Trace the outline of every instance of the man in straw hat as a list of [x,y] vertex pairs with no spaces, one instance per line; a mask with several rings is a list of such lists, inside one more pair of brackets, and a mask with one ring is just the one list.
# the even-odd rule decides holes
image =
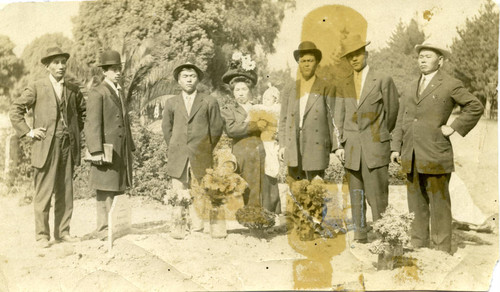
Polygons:
[[[73,242],[79,239],[70,236],[70,223],[73,207],[73,167],[80,164],[80,132],[83,128],[85,115],[85,101],[78,86],[69,82],[65,79],[66,63],[70,55],[57,47],[52,47],[46,50],[45,56],[40,60],[48,72],[47,76],[31,84],[25,89],[20,97],[14,100],[9,113],[13,127],[20,137],[27,136],[33,140],[31,164],[34,168],[35,192],[34,202],[36,239],[39,247],[46,248],[50,246],[49,215],[52,195],[54,194],[54,238],[58,241]],[[27,110],[33,109],[33,127],[27,124],[24,116]]]
[[337,149],[337,141],[332,120],[335,101],[332,92],[332,87],[314,74],[322,57],[322,53],[313,42],[303,41],[293,53],[295,59],[299,64],[300,77],[296,84],[296,95],[283,96],[282,100],[279,124],[279,142],[280,146],[279,155],[288,167],[288,175],[294,179],[306,179],[311,180],[316,176],[324,177],[325,171],[329,164],[329,154]]
[[368,53],[365,48],[371,42],[362,40],[360,35],[356,35],[345,40],[343,44],[344,49],[342,57],[345,57],[353,69],[353,73],[345,79],[340,81],[337,90],[336,111],[334,119],[339,131],[340,143],[339,149],[335,153],[340,160],[344,163],[351,201],[351,210],[355,226],[354,239],[363,243],[367,242],[366,207],[367,200],[372,210],[373,221],[378,220],[388,205],[388,165],[390,161],[390,133],[394,129],[397,117],[399,105],[399,95],[391,77],[375,70],[367,64]]
[[[212,153],[222,133],[223,124],[220,114],[219,106],[216,99],[197,90],[197,86],[204,76],[202,70],[192,63],[184,63],[174,69],[173,76],[180,86],[182,90],[181,94],[174,96],[166,101],[163,115],[162,128],[165,140],[168,145],[168,158],[167,173],[172,179],[172,186],[174,190],[190,189],[191,173],[199,182],[205,174],[207,168],[212,168],[213,157]],[[200,198],[195,198],[190,208],[190,213],[193,231],[200,231],[203,227],[203,222],[200,217],[202,210],[195,211],[194,206],[203,205]]]
[[[410,90],[401,96],[401,104],[391,146],[391,160],[396,161],[400,158],[403,171],[407,173],[408,210],[416,215],[412,223],[411,242],[414,248],[429,246],[429,241],[435,248],[452,254],[451,245],[452,223],[450,195],[448,187],[451,175],[454,170],[453,152],[450,137],[456,131],[463,137],[476,125],[483,112],[483,107],[480,101],[466,90],[460,81],[451,77],[441,70],[444,60],[450,53],[446,50],[429,42],[415,47],[418,57],[418,64],[422,75],[411,84]],[[453,109],[458,104],[461,108],[461,114],[456,117],[449,126],[447,122]],[[429,239],[429,218],[431,230]]]
[[[122,75],[122,64],[120,55],[117,51],[109,50],[101,53],[99,66],[105,77],[102,83],[90,91],[87,105],[88,111],[85,129],[85,134],[88,150],[92,156],[90,160],[92,164],[89,176],[89,187],[96,190],[97,220],[97,234],[103,240],[107,238],[108,216],[114,197],[123,194],[127,188],[132,187],[132,175],[133,157],[132,152],[135,148],[131,133],[128,111],[127,102],[119,82]],[[109,147],[110,144],[113,150],[105,154],[105,146]]]

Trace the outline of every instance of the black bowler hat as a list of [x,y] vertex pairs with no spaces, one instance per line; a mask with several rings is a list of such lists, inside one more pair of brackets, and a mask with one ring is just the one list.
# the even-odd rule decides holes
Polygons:
[[68,53],[63,52],[59,47],[55,46],[56,47],[51,47],[47,49],[46,54],[45,56],[41,58],[41,62],[42,64],[46,64],[50,62],[53,58],[59,56],[64,56],[67,60],[70,56],[70,54]]
[[98,67],[115,65],[120,65],[122,64],[121,60],[120,55],[117,51],[111,50],[110,50],[102,53],[100,57],[100,63],[98,66]]
[[203,71],[195,65],[189,62],[188,62],[181,65],[180,65],[174,69],[173,74],[175,80],[178,81],[178,76],[182,69],[193,69],[196,71],[198,78],[198,80],[202,80],[203,78]]
[[300,54],[311,53],[315,56],[318,63],[321,61],[322,57],[322,53],[316,46],[313,42],[309,41],[304,41],[299,44],[298,49],[293,52],[294,57],[297,62],[298,62],[300,55]]

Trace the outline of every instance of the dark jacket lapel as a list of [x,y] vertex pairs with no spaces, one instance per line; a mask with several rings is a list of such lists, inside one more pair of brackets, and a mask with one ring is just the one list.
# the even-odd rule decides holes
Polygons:
[[[418,99],[417,105],[419,103],[428,96],[437,88],[441,85],[443,78],[441,71],[438,70],[436,74],[431,80]],[[419,81],[420,83],[420,78]]]
[[116,94],[113,88],[105,81],[103,81],[104,86],[108,89],[111,94],[110,96],[113,101],[120,109],[121,112],[122,110],[122,106],[120,100],[120,99]]
[[358,109],[366,99],[366,98],[370,93],[372,91],[376,84],[376,74],[373,73],[372,69],[369,69],[364,83],[361,92],[361,94],[359,102],[357,106],[358,106]]
[[321,89],[322,89],[321,85],[321,81],[316,75],[316,79],[313,84],[311,88],[311,92],[309,94],[308,98],[304,112],[304,117],[305,117],[316,101],[320,98],[322,94]]
[[203,103],[203,98],[204,100],[203,94],[201,94],[197,93],[194,98],[193,105],[192,103],[191,111],[189,117],[189,122],[191,121],[194,116],[198,111]]

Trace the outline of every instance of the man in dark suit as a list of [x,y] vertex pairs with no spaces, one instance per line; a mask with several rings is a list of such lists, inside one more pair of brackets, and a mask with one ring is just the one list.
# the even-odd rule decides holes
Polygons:
[[[391,160],[397,161],[400,157],[403,171],[407,173],[408,210],[416,215],[412,224],[411,239],[412,244],[415,248],[429,246],[429,217],[431,226],[430,241],[435,248],[451,253],[451,244],[452,224],[450,196],[448,187],[451,174],[454,170],[453,152],[450,137],[455,131],[464,136],[477,124],[483,112],[483,107],[480,101],[466,90],[460,81],[449,76],[440,69],[449,53],[444,49],[432,44],[425,43],[416,47],[419,66],[422,74],[419,79],[414,81],[409,91],[404,94],[401,99],[401,104],[391,146]],[[461,112],[450,125],[446,125],[453,109],[457,105],[461,106]]]
[[[105,239],[107,235],[108,219],[108,214],[111,208],[114,197],[123,194],[127,188],[132,187],[132,151],[136,150],[132,137],[126,101],[119,83],[122,69],[120,54],[115,51],[107,51],[101,54],[99,67],[101,67],[105,78],[101,84],[89,92],[87,107],[88,111],[85,129],[86,142],[89,151],[93,157],[90,172],[89,187],[96,190],[97,210],[97,231],[100,238]],[[113,151],[111,163],[105,163],[103,144],[111,144]]]
[[[70,223],[73,207],[73,167],[80,164],[80,132],[83,128],[85,115],[85,100],[77,85],[70,83],[64,78],[66,71],[66,65],[69,55],[56,46],[48,49],[45,57],[40,60],[49,72],[48,76],[29,85],[18,99],[14,100],[9,113],[12,124],[17,133],[20,137],[27,136],[33,139],[32,154],[32,164],[34,168],[35,194],[34,202],[36,239],[40,247],[45,248],[50,246],[49,214],[52,194],[54,194],[55,201],[54,210],[54,238],[59,241],[73,242],[79,239],[70,236]],[[33,109],[33,129],[27,124],[24,116],[29,109]]]
[[285,161],[288,168],[288,175],[295,179],[312,179],[318,175],[324,178],[325,170],[329,164],[330,153],[337,149],[338,144],[333,124],[334,99],[331,86],[314,74],[322,56],[321,51],[317,49],[314,43],[304,40],[294,52],[294,57],[299,64],[300,78],[296,83],[296,94],[282,97],[278,136],[280,147],[279,154],[280,158]]
[[344,163],[351,201],[351,211],[356,229],[354,239],[360,242],[367,242],[366,207],[366,200],[370,205],[374,222],[380,218],[388,204],[388,165],[390,161],[390,133],[394,129],[397,117],[399,105],[399,95],[391,77],[376,71],[367,64],[368,53],[365,48],[370,42],[364,42],[358,34],[343,42],[344,52],[342,57],[345,57],[353,69],[353,73],[344,80],[340,81],[337,92],[335,123],[338,128],[341,144],[336,152],[337,157]]
[[[212,153],[222,133],[223,125],[217,100],[211,96],[197,92],[197,85],[203,77],[203,72],[196,65],[189,63],[185,63],[174,69],[173,76],[182,89],[182,93],[166,101],[163,115],[162,128],[165,140],[168,145],[168,158],[167,173],[172,179],[172,186],[174,190],[185,190],[190,188],[191,178],[191,172],[199,182],[205,174],[205,170],[212,167],[213,158]],[[198,231],[203,228],[203,223],[197,214],[192,206],[190,211],[193,230]],[[199,205],[197,197],[191,206]]]

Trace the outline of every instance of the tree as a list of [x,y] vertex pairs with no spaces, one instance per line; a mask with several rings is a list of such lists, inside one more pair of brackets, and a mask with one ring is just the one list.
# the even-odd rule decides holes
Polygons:
[[377,51],[370,53],[369,62],[375,68],[390,75],[393,79],[400,93],[407,91],[412,81],[419,77],[420,72],[417,65],[417,55],[414,50],[415,45],[423,43],[425,39],[425,34],[419,27],[415,19],[412,19],[407,26],[401,20],[387,43],[388,46]]
[[2,93],[8,96],[10,91],[17,80],[23,75],[24,65],[21,59],[17,58],[13,51],[15,46],[7,36],[0,35],[0,94]]
[[[123,1],[101,0],[102,1],[82,2],[78,16],[74,18],[75,55],[84,63],[83,75],[92,75],[92,69],[95,65],[102,50],[113,49],[120,51],[124,60],[125,88],[130,89],[127,95],[140,108],[153,98],[172,90],[173,79],[171,69],[181,62],[188,61],[194,62],[207,72],[205,85],[217,88],[221,85],[220,78],[227,68],[227,60],[235,49],[244,50],[250,53],[255,53],[257,47],[265,53],[274,52],[274,43],[284,12],[284,7],[292,2],[288,0],[209,0],[205,1],[191,0],[151,0],[143,1],[135,0]],[[144,85],[163,86],[164,92]]]
[[454,38],[451,48],[452,54],[451,61],[453,65],[455,76],[463,81],[465,86],[477,97],[485,104],[485,116],[493,118],[496,112],[491,111],[492,108],[496,108],[498,93],[496,89],[498,82],[498,44],[499,22],[499,12],[495,3],[491,0],[486,0],[478,14],[472,18],[467,18],[466,23],[464,28],[457,28],[459,38]]

